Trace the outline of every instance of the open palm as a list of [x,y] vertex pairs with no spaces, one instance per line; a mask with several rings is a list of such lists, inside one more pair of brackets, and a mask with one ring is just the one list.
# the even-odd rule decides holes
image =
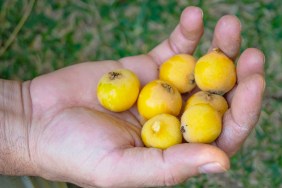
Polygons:
[[[135,107],[126,112],[118,113],[113,113],[104,109],[99,105],[96,95],[96,89],[97,83],[102,74],[118,68],[128,68],[135,72],[143,85],[152,80],[157,78],[159,65],[165,60],[173,55],[180,53],[194,54],[193,53],[203,33],[203,23],[201,9],[194,7],[188,7],[183,12],[179,24],[168,39],[163,42],[147,54],[138,56],[124,58],[117,61],[88,62],[75,65],[35,78],[30,85],[30,91],[32,102],[32,123],[29,137],[31,157],[35,164],[39,175],[51,180],[68,181],[85,187],[98,186],[146,186],[171,185],[179,183],[199,173],[212,173],[226,171],[229,167],[229,156],[233,155],[240,147],[258,120],[264,86],[263,70],[264,56],[258,49],[246,49],[238,60],[237,66],[238,86],[227,95],[231,107],[225,114],[222,134],[213,145],[187,143],[174,146],[166,150],[162,150],[151,148],[145,148],[140,138],[140,125],[137,112]],[[216,26],[211,48],[217,47],[234,60],[239,52],[240,44],[240,23],[235,16],[223,16]]]

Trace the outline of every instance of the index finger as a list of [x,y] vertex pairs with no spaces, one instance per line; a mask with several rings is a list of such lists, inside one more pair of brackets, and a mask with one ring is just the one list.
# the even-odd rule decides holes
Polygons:
[[217,48],[221,49],[227,56],[234,60],[237,56],[239,52],[241,43],[241,24],[239,20],[236,16],[230,15],[226,15],[221,18],[216,25],[212,42],[212,45],[210,49]]
[[171,33],[170,37],[157,46],[148,53],[153,59],[159,65],[167,59],[172,56],[176,54],[183,53],[192,54],[196,48],[201,37],[203,33],[204,28],[203,27],[203,13],[201,9],[197,7],[187,7],[182,13],[180,20],[180,23],[176,26],[175,30]]

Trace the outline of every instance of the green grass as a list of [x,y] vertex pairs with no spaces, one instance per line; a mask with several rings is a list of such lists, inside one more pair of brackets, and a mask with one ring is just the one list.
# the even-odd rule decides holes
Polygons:
[[[233,14],[239,17],[242,23],[242,33],[243,39],[241,51],[249,47],[256,47],[262,50],[266,56],[266,63],[265,68],[267,84],[261,117],[257,126],[242,148],[231,160],[231,170],[224,174],[218,175],[205,175],[192,178],[188,181],[175,187],[282,187],[282,131],[281,127],[282,123],[282,34],[282,5],[281,1],[269,0],[252,1],[248,0],[238,1],[234,0],[190,1],[185,0],[173,1],[158,0],[154,1],[146,0],[127,1],[123,0],[105,0],[93,1],[89,0],[35,1],[29,14],[28,10],[31,0],[0,0],[0,53],[4,48],[8,40],[14,32],[14,40],[0,57],[0,74],[2,78],[24,80],[31,79],[38,75],[44,74],[72,64],[87,61],[114,59],[130,55],[135,55],[147,52],[168,36],[177,23],[181,12],[188,5],[200,6],[204,12],[205,33],[195,54],[199,56],[207,51],[210,45],[214,26],[219,18],[226,14]],[[29,16],[16,34],[15,30],[25,15]]]

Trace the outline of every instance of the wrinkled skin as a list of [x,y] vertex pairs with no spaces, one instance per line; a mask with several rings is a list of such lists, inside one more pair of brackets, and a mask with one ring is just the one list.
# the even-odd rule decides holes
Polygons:
[[[246,49],[240,56],[237,63],[238,85],[226,95],[231,107],[224,115],[223,132],[214,144],[210,145],[186,143],[174,146],[166,150],[162,150],[144,147],[140,138],[140,125],[136,107],[121,113],[113,113],[104,109],[99,105],[96,95],[96,84],[103,73],[119,68],[129,68],[139,76],[142,85],[157,78],[159,65],[173,55],[180,53],[193,54],[203,33],[202,11],[196,7],[187,7],[182,14],[179,23],[168,39],[164,41],[153,49],[147,54],[123,58],[118,61],[87,62],[68,67],[33,79],[30,83],[30,88],[32,115],[32,122],[30,126],[29,139],[30,158],[35,167],[36,175],[52,180],[67,181],[84,187],[105,186],[119,187],[126,186],[132,187],[170,185],[182,182],[200,173],[213,173],[226,171],[229,167],[229,159],[240,147],[254,127],[259,117],[264,86],[263,68],[264,56],[262,52],[253,48]],[[234,60],[238,56],[241,41],[240,32],[241,27],[239,20],[234,16],[228,15],[219,19],[215,29],[211,48],[218,47],[227,55]]]

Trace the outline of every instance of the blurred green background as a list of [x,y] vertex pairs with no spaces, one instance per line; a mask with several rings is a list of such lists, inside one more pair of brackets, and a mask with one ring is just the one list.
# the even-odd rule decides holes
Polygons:
[[[215,24],[220,17],[226,14],[233,14],[239,17],[242,23],[242,34],[243,38],[241,51],[249,47],[257,47],[265,53],[266,59],[265,69],[267,84],[261,117],[257,126],[241,149],[231,160],[231,170],[226,173],[218,175],[204,175],[192,178],[188,181],[174,187],[267,187],[271,188],[282,187],[282,73],[282,1],[274,0],[261,0],[257,1],[247,0],[239,1],[233,0],[223,1],[219,0],[201,1],[180,0],[176,1],[168,0],[138,0],[134,1],[118,0],[43,0],[39,1],[29,0],[0,0],[0,78],[24,80],[31,79],[38,75],[44,74],[69,65],[86,61],[90,61],[110,59],[115,59],[147,52],[168,36],[178,22],[182,10],[187,6],[192,5],[201,7],[204,12],[205,33],[194,55],[198,57],[206,52],[210,45]],[[65,183],[48,182],[40,178],[16,177],[10,177],[0,176],[0,187],[67,187]]]

